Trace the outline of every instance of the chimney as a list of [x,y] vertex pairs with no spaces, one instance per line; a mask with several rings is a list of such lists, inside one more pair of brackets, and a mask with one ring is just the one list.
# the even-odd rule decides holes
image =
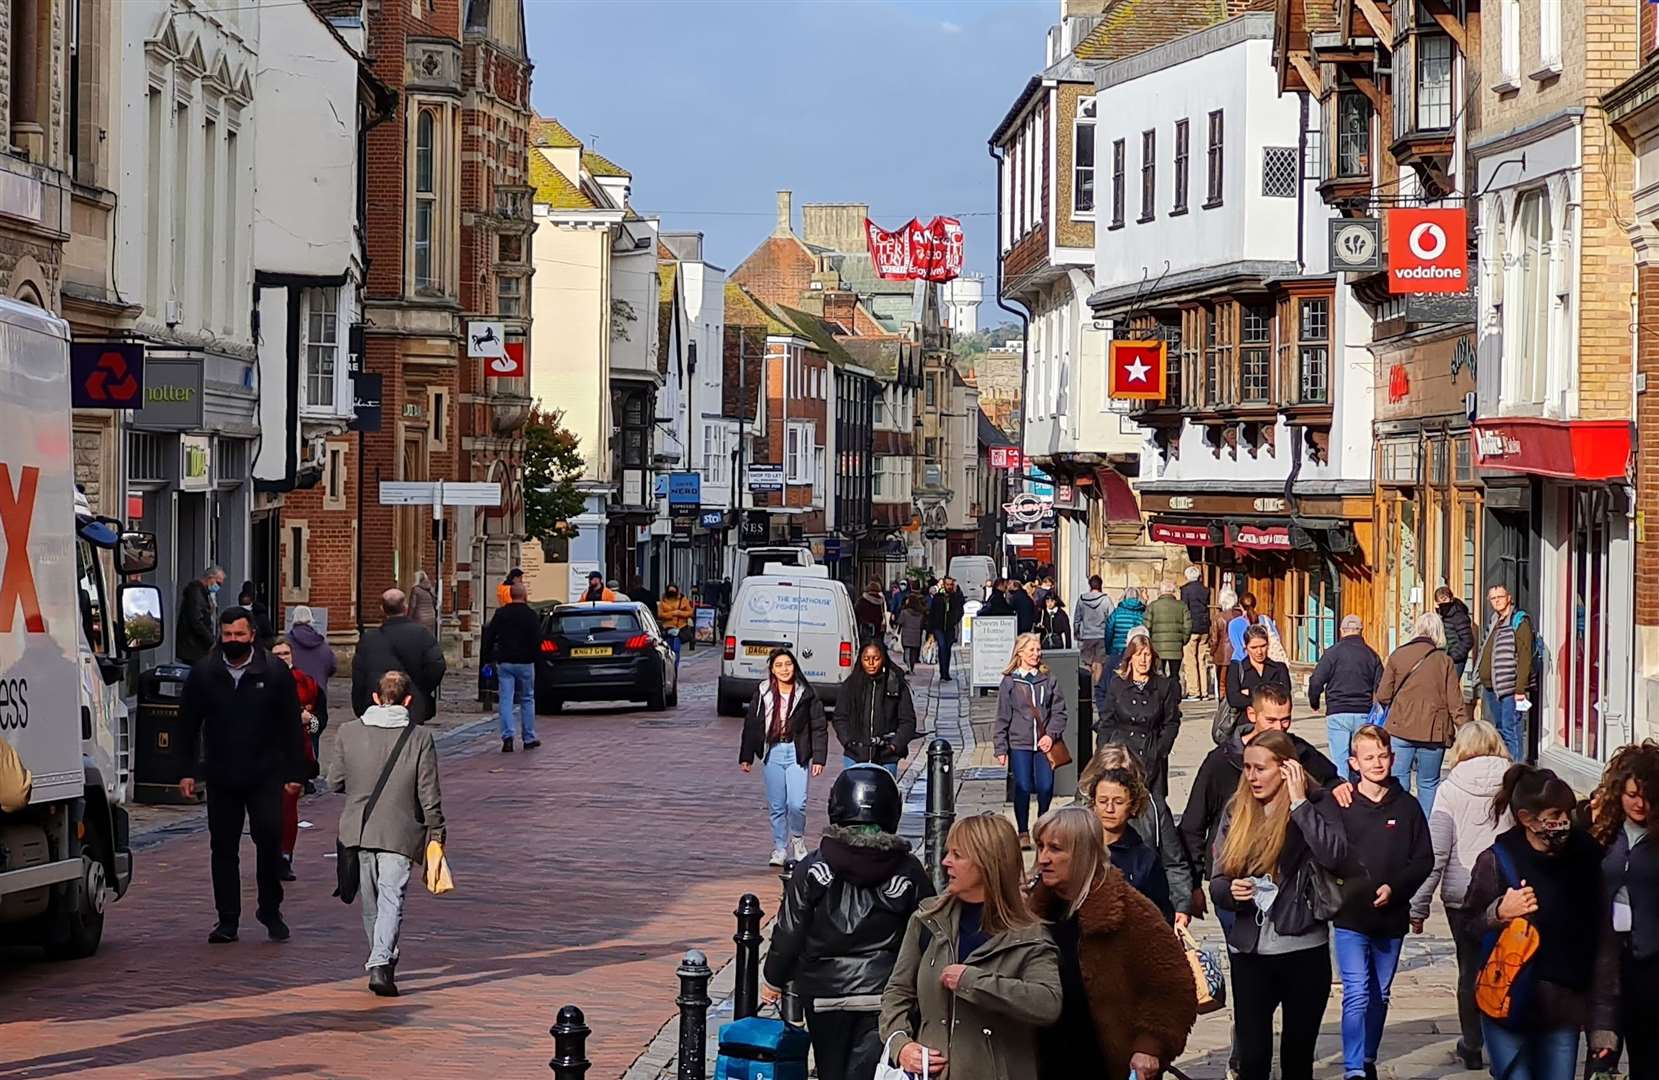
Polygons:
[[786,189],[777,191],[777,219],[774,235],[779,236],[792,235],[792,192]]

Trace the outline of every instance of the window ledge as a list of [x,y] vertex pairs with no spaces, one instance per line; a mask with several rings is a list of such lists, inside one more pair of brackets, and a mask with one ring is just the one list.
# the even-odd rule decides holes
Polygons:
[[1538,69],[1528,73],[1528,79],[1541,82],[1557,78],[1563,73],[1563,65],[1559,58],[1542,65]]
[[1189,211],[1187,206],[1180,206],[1171,210],[1168,216],[1181,216],[1186,215]]
[[1521,87],[1517,76],[1506,74],[1498,81],[1489,87],[1492,92],[1500,95],[1517,91]]
[[1208,210],[1218,208],[1223,205],[1223,199],[1216,199],[1202,203],[1202,209]]
[[1095,222],[1097,216],[1095,211],[1091,210],[1074,210],[1071,215],[1072,221],[1091,223]]
[[1125,227],[1125,222],[1122,220],[1118,220],[1111,223],[1107,228],[1111,231],[1119,230]]
[[1147,214],[1149,215],[1144,215],[1137,218],[1137,224],[1143,224],[1151,222],[1155,220],[1155,214]]

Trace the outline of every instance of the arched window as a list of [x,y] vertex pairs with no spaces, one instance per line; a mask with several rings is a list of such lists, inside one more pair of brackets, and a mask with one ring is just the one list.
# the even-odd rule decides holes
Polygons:
[[436,173],[435,163],[436,119],[434,110],[422,109],[417,116],[415,138],[414,171],[415,204],[414,209],[414,276],[417,289],[435,287],[437,278],[434,251],[437,210]]

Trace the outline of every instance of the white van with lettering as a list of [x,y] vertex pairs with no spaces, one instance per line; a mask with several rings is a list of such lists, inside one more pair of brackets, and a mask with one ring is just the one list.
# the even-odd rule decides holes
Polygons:
[[801,672],[828,709],[833,709],[854,662],[859,636],[852,603],[844,584],[831,579],[824,566],[786,566],[768,562],[760,575],[744,577],[732,602],[717,693],[718,710],[723,715],[741,715],[759,683],[766,678],[769,655],[777,648],[787,648],[795,655]]

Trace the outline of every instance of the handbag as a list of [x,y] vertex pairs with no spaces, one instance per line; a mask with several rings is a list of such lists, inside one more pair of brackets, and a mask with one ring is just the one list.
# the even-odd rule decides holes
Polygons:
[[[1072,763],[1073,758],[1063,736],[1052,738],[1050,747],[1044,754],[1051,768],[1057,770]],[[1034,689],[1030,702],[1035,747],[1035,742],[1043,726],[1036,707]]]
[[1264,627],[1268,635],[1268,653],[1269,659],[1281,663],[1288,663],[1288,655],[1274,621],[1264,616],[1258,624]]
[[[337,885],[332,895],[339,897],[346,904],[352,904],[357,897],[360,881],[360,847],[346,847],[336,836]],[[412,720],[405,726],[381,771],[375,786],[365,804],[360,822],[359,835],[367,824],[394,767],[399,759],[415,725]]]
[[908,1037],[904,1031],[895,1031],[884,1045],[883,1052],[874,1074],[873,1080],[917,1080],[929,1076],[930,1050],[924,1045],[922,1049],[922,1070],[920,1074],[911,1073],[890,1062],[895,1061],[892,1050],[894,1040],[902,1036]]
[[1174,929],[1184,950],[1194,977],[1197,1002],[1197,1012],[1201,1015],[1217,1011],[1226,1006],[1226,982],[1219,959],[1214,951],[1203,949],[1187,927],[1179,926]]

